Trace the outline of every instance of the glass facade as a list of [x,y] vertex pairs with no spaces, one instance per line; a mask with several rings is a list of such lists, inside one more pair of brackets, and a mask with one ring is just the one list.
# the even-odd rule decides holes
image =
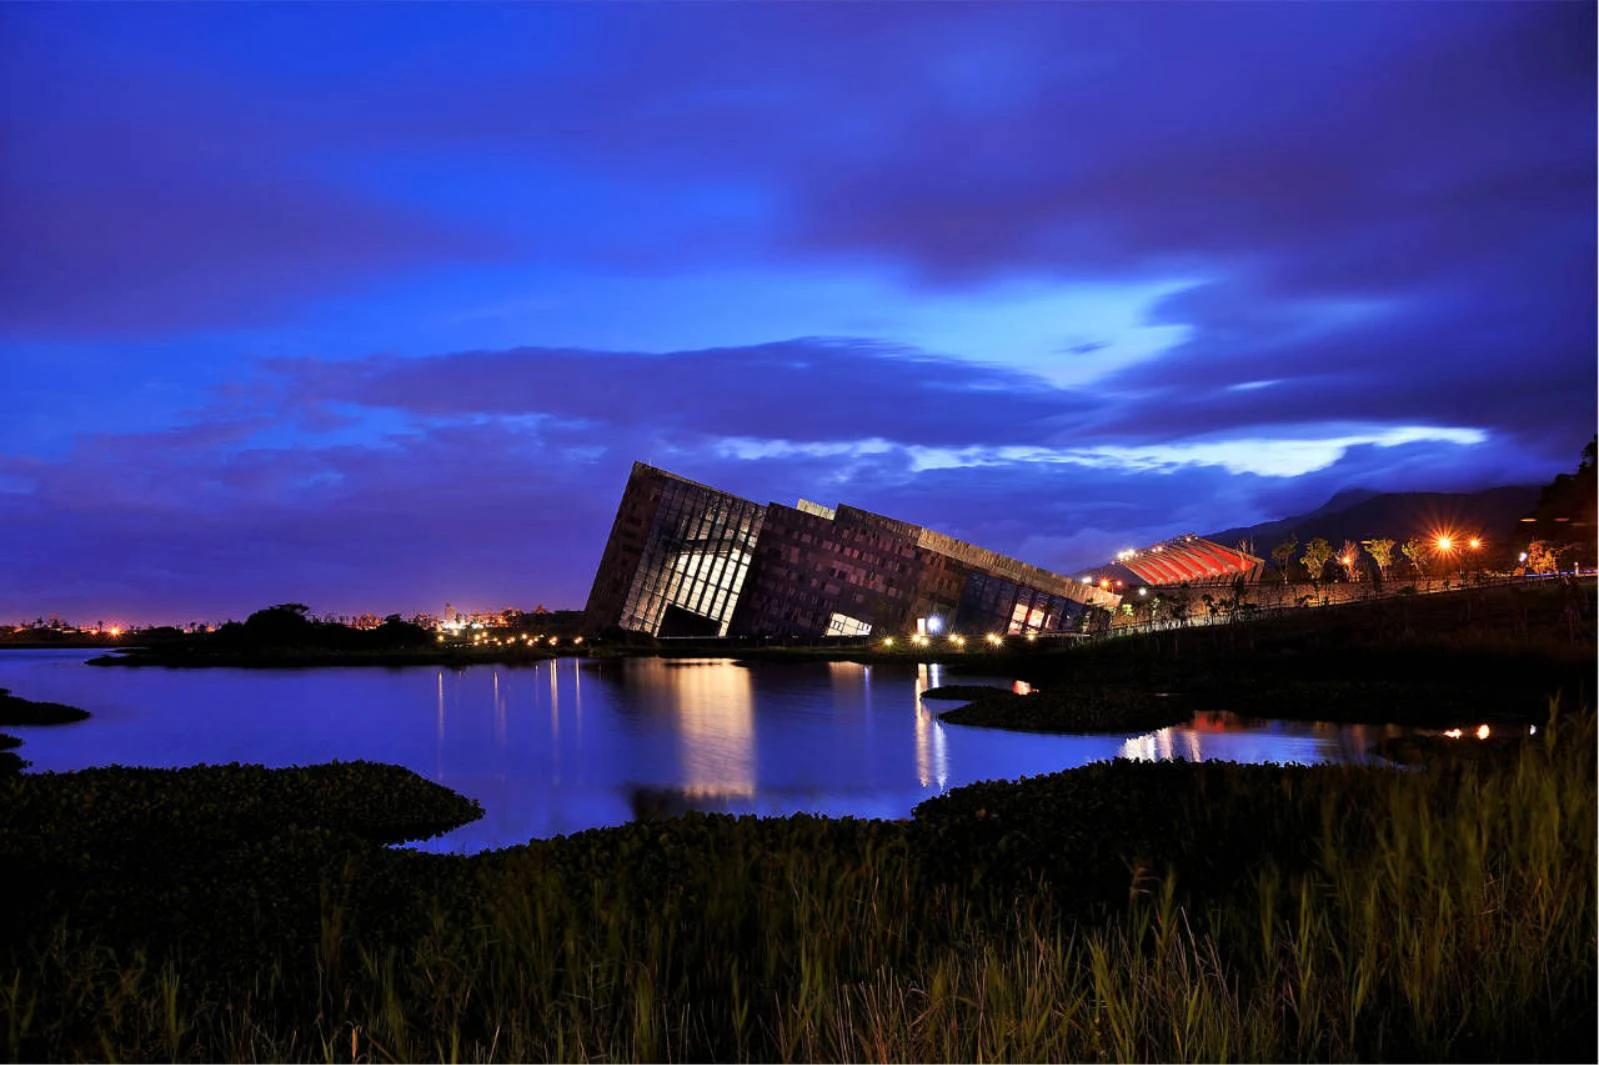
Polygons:
[[663,636],[682,635],[725,636],[744,583],[762,521],[763,507],[691,482],[666,478],[622,612],[621,627]]
[[982,631],[1015,635],[1079,631],[1087,613],[1083,605],[1039,589],[981,572],[972,572],[963,590],[957,624],[967,631]]

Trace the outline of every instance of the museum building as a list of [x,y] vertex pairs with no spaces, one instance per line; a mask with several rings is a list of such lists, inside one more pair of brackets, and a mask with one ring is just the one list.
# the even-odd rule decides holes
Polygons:
[[617,628],[661,637],[939,635],[946,633],[1040,635],[1098,631],[1107,626],[1121,596],[925,528],[844,505],[832,508],[801,500],[793,507],[772,503],[763,506],[641,463],[634,464],[586,606],[585,627],[594,634]]

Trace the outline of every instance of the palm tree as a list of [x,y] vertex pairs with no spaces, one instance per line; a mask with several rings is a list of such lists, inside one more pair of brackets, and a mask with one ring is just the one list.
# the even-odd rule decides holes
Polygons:
[[1298,541],[1296,535],[1290,535],[1289,538],[1272,549],[1272,557],[1278,568],[1284,584],[1288,583],[1288,567],[1291,563],[1298,546]]

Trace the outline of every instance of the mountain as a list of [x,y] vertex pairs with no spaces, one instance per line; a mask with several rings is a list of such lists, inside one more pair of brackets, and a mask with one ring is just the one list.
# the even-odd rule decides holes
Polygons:
[[1344,541],[1391,537],[1397,545],[1414,536],[1424,538],[1447,530],[1460,537],[1482,535],[1493,557],[1524,549],[1525,543],[1511,543],[1521,519],[1537,505],[1540,487],[1523,485],[1498,487],[1471,493],[1410,492],[1378,493],[1360,489],[1346,490],[1313,511],[1275,521],[1204,534],[1208,539],[1233,547],[1241,541],[1252,541],[1251,553],[1269,560],[1271,550],[1293,534],[1302,545],[1311,538],[1322,536],[1337,549]]

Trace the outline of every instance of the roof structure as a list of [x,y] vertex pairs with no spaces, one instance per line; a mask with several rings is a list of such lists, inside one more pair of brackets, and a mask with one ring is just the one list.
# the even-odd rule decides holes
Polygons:
[[1232,580],[1242,575],[1247,579],[1258,576],[1265,560],[1236,548],[1230,548],[1190,533],[1140,550],[1122,552],[1115,560],[1115,564],[1129,571],[1138,581],[1154,586]]

